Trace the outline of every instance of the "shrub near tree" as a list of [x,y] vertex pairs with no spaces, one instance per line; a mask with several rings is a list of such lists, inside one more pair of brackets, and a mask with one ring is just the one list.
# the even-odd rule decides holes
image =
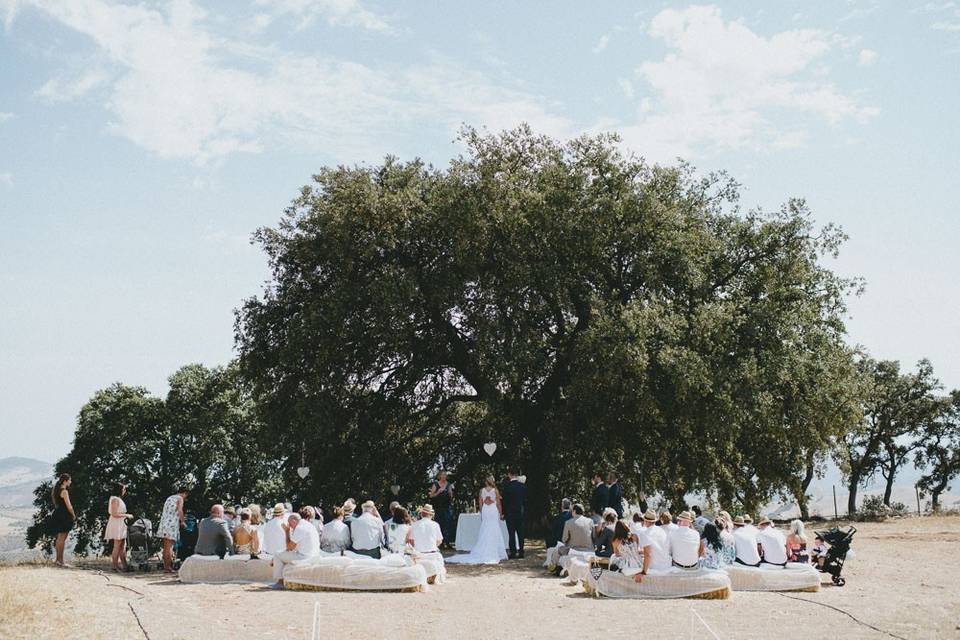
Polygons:
[[[116,482],[122,480],[130,484],[124,500],[133,517],[148,517],[156,527],[164,499],[185,479],[195,485],[186,506],[202,514],[217,500],[247,501],[277,490],[274,465],[259,452],[262,433],[249,397],[231,367],[210,369],[199,365],[187,365],[170,377],[170,390],[166,400],[152,396],[145,388],[116,384],[97,392],[79,412],[72,450],[55,465],[55,473],[67,472],[72,475],[71,499],[77,516],[75,552],[83,554],[98,547],[107,519],[107,503]],[[52,509],[49,483],[44,483],[35,490],[37,511],[27,534],[30,547],[45,538],[45,522]]]
[[[421,488],[440,454],[462,475],[487,464],[518,463],[527,474],[531,517],[537,521],[561,494],[583,490],[583,480],[599,467],[618,467],[627,493],[661,491],[678,502],[687,491],[702,490],[753,508],[774,494],[799,492],[831,443],[853,420],[849,403],[834,404],[829,398],[849,398],[851,358],[843,343],[844,299],[858,284],[838,277],[820,263],[844,240],[835,228],[816,229],[802,200],[791,200],[773,215],[739,210],[737,185],[720,175],[697,177],[689,167],[652,166],[621,153],[616,138],[602,135],[561,143],[521,128],[492,137],[467,128],[460,137],[467,151],[444,169],[389,158],[380,166],[325,168],[301,191],[277,227],[261,229],[255,236],[267,254],[274,277],[260,297],[247,300],[236,318],[241,370],[253,386],[272,437],[270,455],[284,458],[288,478],[299,462],[301,447],[336,482],[382,496],[392,483]],[[480,447],[489,440],[499,445],[492,460]]]

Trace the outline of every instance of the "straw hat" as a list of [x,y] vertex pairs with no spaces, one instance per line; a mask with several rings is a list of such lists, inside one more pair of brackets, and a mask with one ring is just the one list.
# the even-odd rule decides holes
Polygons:
[[418,510],[421,515],[425,515],[434,516],[435,512],[433,506],[429,504],[422,505]]
[[603,510],[602,515],[604,519],[605,519],[607,515],[611,514],[616,517],[618,515],[617,514],[616,510],[611,507],[608,507]]
[[759,524],[757,525],[762,526],[766,524],[772,524],[772,522],[769,517],[765,516],[760,519]]
[[272,511],[274,516],[279,516],[283,514],[285,510],[284,503],[276,503],[274,506]]
[[643,515],[643,520],[649,522],[656,522],[658,519],[657,514],[651,509],[647,509]]
[[743,518],[745,523],[748,524],[752,523],[753,521],[752,517],[748,514],[747,514],[743,516]]
[[684,511],[677,515],[678,522],[680,520],[685,520],[689,522],[693,521],[694,519],[693,515],[688,511]]
[[745,521],[743,516],[739,515],[733,519],[733,524],[736,526],[743,526],[745,525]]
[[234,506],[228,506],[224,508],[224,513],[227,514],[236,515],[236,510]]
[[371,499],[362,503],[361,508],[364,511],[372,511],[376,509],[375,504]]

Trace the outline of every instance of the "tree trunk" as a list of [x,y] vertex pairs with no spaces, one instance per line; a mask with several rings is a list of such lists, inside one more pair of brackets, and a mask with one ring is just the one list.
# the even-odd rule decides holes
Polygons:
[[549,480],[549,455],[547,438],[542,425],[538,425],[531,436],[530,440],[531,448],[531,458],[526,471],[527,481],[527,506],[525,517],[528,533],[537,532],[543,529],[549,512],[550,489]]
[[815,475],[815,466],[812,452],[808,454],[805,467],[805,474],[801,482],[800,491],[795,495],[802,520],[809,520],[809,507],[807,497],[807,491]]
[[857,513],[857,496],[860,480],[860,473],[851,473],[849,481],[848,510],[848,516],[851,516]]
[[895,477],[895,466],[891,463],[890,472],[886,478],[886,484],[885,488],[883,501],[885,506],[890,506],[893,484]]
[[940,501],[939,499],[940,495],[940,491],[935,489],[931,492],[932,504],[932,509],[934,513],[939,513],[940,509]]

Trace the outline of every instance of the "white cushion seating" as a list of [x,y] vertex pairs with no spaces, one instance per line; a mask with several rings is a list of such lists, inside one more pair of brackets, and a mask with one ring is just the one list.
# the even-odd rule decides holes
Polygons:
[[589,572],[583,586],[586,591],[595,595],[616,598],[655,599],[680,598],[723,599],[729,598],[731,594],[731,578],[723,571],[701,569],[691,570],[672,568],[667,570],[657,571],[651,569],[639,584],[633,578],[622,573],[604,570],[597,579]]
[[572,549],[566,554],[558,556],[557,564],[561,569],[561,575],[568,575],[572,560],[576,559],[586,561],[589,565],[589,561],[595,554],[591,551],[580,551]]
[[797,563],[787,563],[786,567],[762,564],[758,567],[751,567],[738,564],[731,565],[725,569],[731,580],[731,584],[734,591],[818,591],[821,583],[820,574],[812,565]]
[[332,556],[320,557],[285,565],[283,576],[285,586],[290,589],[301,590],[367,591],[423,591],[427,584],[427,573],[423,565],[414,564],[398,554],[392,554],[378,560],[366,557]]
[[186,583],[197,583],[220,584],[261,582],[266,583],[272,582],[271,558],[267,555],[261,556],[257,559],[250,559],[249,555],[227,556],[222,560],[216,556],[204,556],[194,555],[187,558],[180,567],[178,575],[180,581]]
[[554,546],[546,549],[546,557],[543,566],[552,572],[556,569],[559,561],[559,546]]

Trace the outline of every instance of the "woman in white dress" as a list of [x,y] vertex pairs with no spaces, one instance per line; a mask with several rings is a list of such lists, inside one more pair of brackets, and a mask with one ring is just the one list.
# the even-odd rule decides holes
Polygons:
[[115,494],[111,496],[108,502],[108,510],[109,518],[105,530],[104,539],[113,543],[111,562],[113,571],[128,571],[125,548],[127,533],[126,519],[129,515],[126,510],[126,506],[123,498],[126,493],[126,485],[118,482]]
[[469,553],[456,555],[448,558],[446,562],[466,564],[497,564],[502,560],[508,559],[501,530],[502,501],[493,476],[489,476],[486,480],[486,486],[479,492],[478,503],[481,515],[481,523],[476,543]]

